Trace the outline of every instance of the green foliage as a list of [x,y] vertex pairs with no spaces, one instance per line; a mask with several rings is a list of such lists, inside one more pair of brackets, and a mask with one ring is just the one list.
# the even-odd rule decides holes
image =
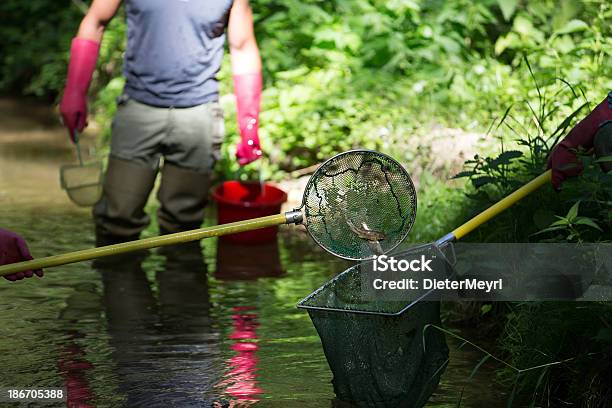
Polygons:
[[[585,99],[585,92],[579,88],[562,79],[542,87],[537,79],[544,76],[534,71],[526,59],[524,67],[530,74],[535,91],[529,92],[522,102],[509,106],[498,121],[492,124],[489,134],[497,136],[502,151],[495,156],[487,157],[476,156],[465,162],[466,169],[455,176],[455,178],[469,178],[474,190],[466,195],[474,200],[475,207],[480,210],[505,196],[544,171],[550,151],[575,123],[587,113],[590,105]],[[608,208],[611,201],[610,175],[602,172],[595,160],[589,156],[581,155],[585,170],[579,178],[565,182],[561,193],[553,193],[549,187],[536,192],[520,202],[506,213],[479,229],[472,240],[495,240],[499,242],[526,242],[532,240],[602,241],[612,239],[612,226]],[[582,202],[580,217],[577,213],[578,202]]]
[[[540,370],[524,373],[515,384],[520,394],[530,396],[532,406],[552,407],[560,404],[588,407],[609,406],[609,384],[607,380],[611,371],[609,325],[612,320],[612,306],[608,303],[547,303],[525,303],[515,305],[512,312],[506,315],[507,322],[500,342],[509,357],[509,363],[518,367],[545,365],[553,361],[562,361],[562,364]],[[507,383],[516,382],[515,372],[511,370],[505,370],[502,376]]]
[[[610,401],[605,379],[612,369],[608,363],[600,363],[610,359],[608,329],[612,314],[610,304],[588,303],[577,304],[527,303],[513,303],[493,315],[489,305],[483,305],[480,312],[498,320],[505,319],[499,344],[508,354],[509,368],[502,371],[504,380],[512,389],[508,406],[521,398],[528,398],[531,406],[556,406],[560,404],[574,404],[578,406],[608,406]],[[458,174],[456,178],[469,178],[474,190],[468,194],[478,211],[498,200],[543,171],[551,150],[577,120],[588,113],[589,103],[584,101],[585,92],[564,80],[542,86],[536,79],[538,75],[525,60],[525,67],[530,73],[534,87],[521,104],[510,106],[491,127],[491,135],[507,130],[515,139],[511,141],[502,135],[498,135],[502,152],[492,157],[477,157],[466,162],[466,170]],[[612,238],[612,219],[610,211],[612,200],[612,174],[603,171],[598,164],[609,161],[609,157],[596,159],[583,153],[577,152],[584,166],[583,175],[564,181],[562,192],[556,193],[546,187],[524,199],[505,213],[480,228],[470,239],[498,242],[527,242],[531,240],[550,242],[609,242]],[[541,370],[531,370],[518,375],[514,367],[541,366]],[[550,362],[562,362],[552,367]]]
[[579,177],[565,181],[560,197],[566,206],[573,202],[572,206],[565,215],[559,210],[557,216],[558,220],[541,231],[541,237],[548,241],[556,241],[565,240],[571,242],[612,242],[612,214],[610,210],[612,202],[612,173],[601,171],[600,162],[608,158],[597,159],[591,156],[582,155],[580,158],[584,166],[583,173]]
[[40,0],[32,1],[6,1],[0,2],[0,64],[0,90],[7,90],[40,96],[59,93],[63,86],[70,42],[83,15],[81,11],[67,3],[58,7],[57,2]]
[[565,216],[555,216],[559,219],[554,222],[548,227],[540,231],[539,233],[555,232],[561,232],[562,234],[551,241],[558,241],[559,239],[563,239],[569,242],[583,242],[584,240],[583,236],[587,233],[590,228],[598,231],[603,232],[601,228],[593,218],[582,216],[578,216],[578,212],[580,200],[573,205]]
[[[495,44],[495,51],[497,55],[505,56],[512,59],[517,66],[522,55],[529,55],[530,60],[538,66],[556,72],[556,76],[564,78],[573,83],[586,83],[588,78],[605,75],[607,69],[604,62],[612,53],[612,41],[609,34],[609,22],[612,15],[612,9],[609,3],[577,2],[569,0],[557,1],[548,0],[535,2],[525,2],[516,7],[510,30],[498,38]],[[573,60],[572,68],[558,62]],[[506,0],[499,3],[508,3]]]
[[[528,71],[521,67],[524,52],[539,67],[538,80],[547,87],[558,77],[568,78],[573,82],[594,84],[586,93],[591,99],[609,87],[610,27],[606,20],[610,14],[609,3],[599,0],[582,4],[576,8],[568,1],[562,2],[561,13],[555,1],[527,2],[510,0],[400,1],[365,0],[303,1],[290,0],[274,1],[252,0],[256,32],[264,64],[265,90],[260,134],[269,159],[263,164],[264,175],[278,179],[290,171],[315,164],[337,152],[352,147],[377,148],[408,161],[419,160],[414,136],[426,136],[430,122],[480,128],[503,107],[518,102],[529,89]],[[83,12],[83,3],[76,0],[61,6],[46,0],[29,2],[7,1],[0,6],[3,18],[0,30],[6,40],[2,44],[2,79],[0,89],[19,89],[23,92],[55,97],[63,85],[69,46]],[[114,112],[114,99],[121,91],[121,67],[126,38],[124,15],[120,13],[106,29],[101,50],[100,63],[91,93],[97,120],[102,126],[102,146],[108,143],[110,120]],[[222,177],[234,177],[238,170],[232,151],[237,137],[232,99],[224,98],[228,136],[218,168]],[[232,93],[230,67],[226,58],[220,76],[223,96]],[[249,166],[242,177],[255,177],[259,166]]]
[[468,160],[464,163],[470,169],[461,172],[454,176],[454,178],[470,177],[469,178],[474,188],[477,189],[489,185],[493,185],[498,192],[503,193],[509,190],[511,179],[508,173],[514,161],[524,155],[521,151],[513,150],[503,151],[495,157],[482,157],[475,155],[473,160]]

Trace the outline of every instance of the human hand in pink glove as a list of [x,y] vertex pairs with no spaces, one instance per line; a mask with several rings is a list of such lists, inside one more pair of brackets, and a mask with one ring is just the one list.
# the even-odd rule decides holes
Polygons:
[[[21,236],[8,230],[0,229],[0,265],[14,263],[33,259],[25,241]],[[26,277],[29,278],[35,274],[40,277],[42,277],[44,272],[40,269],[36,269],[4,276],[5,279],[12,281],[20,280]]]
[[548,161],[548,168],[552,168],[552,177],[551,181],[555,189],[560,189],[560,185],[566,178],[576,176],[582,172],[583,167],[576,155],[576,151],[580,148],[587,150],[593,148],[594,137],[600,127],[607,122],[612,120],[612,92],[610,92],[607,98],[602,101],[588,116],[578,123],[558,145],[553,150]]
[[99,43],[94,41],[80,38],[73,38],[71,46],[71,51],[66,84],[60,106],[60,111],[64,124],[68,129],[70,137],[73,142],[77,142],[77,132],[82,132],[87,124],[87,94],[96,64],[99,52]]
[[243,166],[256,160],[262,156],[262,151],[260,145],[258,134],[259,117],[262,85],[262,76],[260,72],[255,73],[235,75],[233,76],[237,107],[237,117],[241,139],[236,148],[236,156],[240,165]]

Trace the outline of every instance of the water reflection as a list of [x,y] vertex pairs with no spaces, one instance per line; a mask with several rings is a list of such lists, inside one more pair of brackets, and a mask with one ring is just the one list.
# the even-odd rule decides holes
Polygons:
[[64,355],[62,360],[58,364],[58,369],[64,373],[64,384],[67,394],[66,406],[70,407],[88,408],[96,406],[93,404],[94,396],[90,384],[86,377],[89,371],[93,369],[93,365],[83,357],[84,351],[79,347],[75,345],[74,346],[65,348],[60,352]]
[[[226,395],[230,397],[231,401],[224,401],[227,405],[218,402],[214,407],[248,407],[254,405],[260,400],[259,395],[264,392],[258,385],[257,377],[258,361],[257,352],[259,348],[258,339],[256,330],[259,326],[257,310],[255,306],[245,306],[239,305],[233,307],[231,316],[233,329],[228,337],[232,342],[231,349],[235,354],[226,362],[228,369],[223,380],[216,386]],[[253,280],[264,277],[278,277],[285,274],[280,261],[278,243],[275,239],[273,242],[256,245],[242,245],[223,240],[219,240],[217,248],[217,259],[215,277],[220,280],[231,281]]]
[[63,379],[63,385],[67,392],[67,407],[73,407],[86,408],[95,406],[94,401],[94,394],[88,377],[92,372],[94,365],[89,359],[84,343],[87,339],[87,334],[80,325],[80,322],[94,321],[99,319],[100,298],[96,291],[96,286],[88,283],[81,283],[75,287],[74,291],[66,300],[66,306],[59,312],[59,319],[65,323],[64,339],[58,351],[57,368]]
[[215,278],[222,280],[252,280],[263,277],[280,277],[285,273],[280,262],[279,249],[277,241],[255,245],[242,245],[223,240],[219,240],[217,248]]
[[209,391],[216,381],[219,367],[218,333],[211,323],[206,268],[199,242],[166,248],[160,252],[165,258],[150,281],[142,266],[146,255],[122,257],[96,262],[93,266],[100,272],[103,283],[103,300],[117,374],[119,378],[119,391],[125,396],[125,405],[130,407],[211,406],[212,402]]
[[236,354],[227,361],[228,370],[223,379],[216,387],[222,389],[222,393],[232,397],[232,402],[216,402],[215,407],[220,408],[225,406],[238,407],[250,407],[260,400],[259,395],[264,392],[257,384],[258,358],[256,354],[258,349],[256,328],[260,325],[257,320],[258,316],[255,312],[255,307],[249,306],[238,306],[233,308],[232,318],[233,322],[233,330],[229,336],[233,341],[231,348]]

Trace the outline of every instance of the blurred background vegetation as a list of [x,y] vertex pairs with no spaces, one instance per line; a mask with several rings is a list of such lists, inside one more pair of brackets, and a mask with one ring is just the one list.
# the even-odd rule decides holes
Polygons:
[[[375,148],[399,158],[418,178],[421,207],[412,240],[421,242],[434,239],[544,170],[550,148],[612,89],[612,7],[609,1],[443,0],[252,0],[257,37],[264,64],[265,87],[260,136],[268,158],[262,166],[267,179],[288,179],[296,171],[316,164],[337,152],[355,147]],[[534,376],[519,378],[518,389],[538,406],[610,406],[612,402],[612,307],[608,304],[557,305],[541,304],[469,305],[448,311],[449,319],[490,328],[486,333],[497,340],[500,352],[512,363],[567,361]],[[65,1],[33,0],[0,2],[0,89],[4,94],[33,96],[56,103],[64,84],[70,42],[87,7],[81,0]],[[585,157],[586,170],[583,176],[568,182],[560,194],[544,188],[478,231],[468,239],[483,242],[527,242],[531,241],[608,242],[612,239],[612,175],[602,173],[592,158]],[[108,145],[110,123],[123,83],[121,72],[126,26],[121,12],[111,23],[104,36],[98,69],[90,95],[92,111],[99,126],[100,152]],[[480,134],[479,155],[467,159],[458,181],[449,185],[452,166],[439,168],[432,149],[433,135],[442,127]],[[226,58],[220,74],[228,137],[219,166],[219,177],[234,177],[238,168],[232,155],[236,133],[229,62]],[[245,175],[257,174],[255,165]]]
[[[392,152],[410,161],[416,148],[402,149],[402,145],[414,144],[415,135],[423,135],[435,123],[456,127],[486,129],[492,117],[498,116],[511,104],[536,94],[522,57],[527,54],[544,87],[554,84],[556,77],[581,86],[593,102],[598,102],[611,86],[609,57],[611,52],[609,2],[489,0],[478,1],[404,0],[267,1],[252,0],[257,36],[263,58],[265,83],[264,108],[261,121],[263,142],[270,159],[270,176],[315,164],[337,151],[359,146],[400,151]],[[0,8],[0,33],[3,39],[0,49],[0,89],[57,100],[63,87],[69,47],[86,7],[81,0],[66,1],[63,5],[47,0],[34,0],[27,2],[2,2]],[[110,119],[115,111],[114,101],[124,85],[121,71],[126,28],[123,16],[119,15],[112,22],[104,36],[99,65],[91,95],[94,111],[103,129],[102,140],[107,140]],[[223,95],[231,95],[230,62],[226,59],[220,77]],[[221,171],[234,171],[233,143],[227,143]],[[231,98],[225,97],[226,116],[233,120],[234,108]],[[227,120],[229,137],[236,137],[235,121]]]

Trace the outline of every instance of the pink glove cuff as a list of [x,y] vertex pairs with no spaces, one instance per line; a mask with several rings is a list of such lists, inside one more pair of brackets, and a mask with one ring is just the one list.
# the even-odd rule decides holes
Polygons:
[[561,143],[568,147],[576,148],[581,146],[588,150],[593,147],[593,139],[599,128],[603,124],[607,121],[612,120],[612,108],[609,103],[609,97],[607,97],[586,117],[577,124],[568,134]]
[[71,46],[71,52],[66,84],[60,107],[60,111],[65,125],[68,129],[72,140],[76,142],[76,131],[82,131],[87,123],[87,104],[86,99],[88,90],[96,65],[100,46],[97,42],[85,39],[77,38],[73,38]]
[[237,107],[237,119],[241,137],[241,142],[237,145],[236,155],[240,165],[244,165],[258,159],[262,155],[258,134],[260,106],[262,87],[262,75],[260,71],[255,73],[235,75],[233,76]]
[[99,53],[100,44],[95,41],[76,37],[71,42],[70,63],[68,69],[66,87],[65,92],[78,92],[86,96],[96,66]]

